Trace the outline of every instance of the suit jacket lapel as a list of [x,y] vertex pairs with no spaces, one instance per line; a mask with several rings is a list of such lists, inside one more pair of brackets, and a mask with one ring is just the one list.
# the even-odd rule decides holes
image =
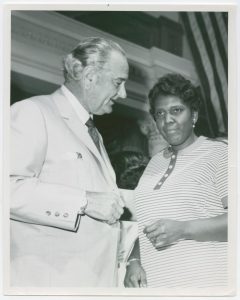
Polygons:
[[52,94],[53,100],[56,105],[61,116],[63,120],[70,130],[75,134],[76,138],[80,139],[85,146],[91,151],[100,164],[104,173],[105,177],[108,181],[110,183],[115,185],[115,174],[112,167],[105,149],[102,139],[100,134],[100,141],[101,145],[102,155],[100,154],[88,132],[87,128],[79,119],[77,115],[74,111],[71,105],[59,88],[55,93]]

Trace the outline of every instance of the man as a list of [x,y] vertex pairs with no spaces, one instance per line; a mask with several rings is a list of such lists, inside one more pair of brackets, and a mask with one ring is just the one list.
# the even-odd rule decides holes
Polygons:
[[12,105],[11,177],[11,286],[29,286],[52,287],[56,286],[93,287],[111,287],[117,284],[117,262],[120,228],[118,220],[123,212],[123,203],[115,182],[115,176],[101,138],[93,124],[92,114],[100,115],[112,112],[112,106],[118,97],[126,98],[125,83],[128,77],[128,65],[125,53],[118,44],[99,38],[88,38],[80,43],[64,60],[64,69],[65,83],[51,95],[37,96]]

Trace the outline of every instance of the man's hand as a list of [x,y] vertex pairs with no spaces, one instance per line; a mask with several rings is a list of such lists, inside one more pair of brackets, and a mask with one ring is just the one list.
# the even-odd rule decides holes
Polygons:
[[124,281],[124,286],[127,287],[138,287],[142,288],[147,287],[146,273],[145,272],[140,263],[140,261],[136,260],[137,261],[133,261],[127,266],[126,273]]
[[119,195],[113,192],[86,192],[87,202],[88,202],[87,206],[85,210],[85,214],[93,218],[105,221],[109,224],[113,224],[119,219],[123,212],[123,208],[124,204]]

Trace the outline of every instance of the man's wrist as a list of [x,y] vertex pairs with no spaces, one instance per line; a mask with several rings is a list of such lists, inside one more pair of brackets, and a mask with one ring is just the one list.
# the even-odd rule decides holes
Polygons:
[[85,204],[81,207],[80,212],[81,215],[84,215],[88,205],[88,200],[85,194]]
[[139,262],[137,263],[141,264],[141,262],[140,258],[136,258],[134,257],[132,258],[131,258],[127,261],[126,266],[128,266],[132,263],[135,262]]

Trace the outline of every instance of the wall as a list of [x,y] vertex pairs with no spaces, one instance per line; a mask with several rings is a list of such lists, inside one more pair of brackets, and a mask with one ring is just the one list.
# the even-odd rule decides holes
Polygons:
[[[128,96],[128,100],[119,100],[119,104],[123,106],[144,112],[148,111],[148,106],[146,100],[148,92],[159,76],[167,72],[180,72],[197,84],[198,80],[195,69],[191,61],[154,47],[147,49],[117,37],[64,16],[52,11],[12,11],[12,71],[17,74],[41,81],[46,82],[54,87],[63,83],[62,70],[62,61],[64,54],[72,49],[72,48],[81,38],[89,36],[99,36],[112,39],[119,43],[126,50],[130,65],[130,77],[126,85]],[[36,94],[41,93],[40,89],[43,85],[32,84],[31,81],[22,80],[21,86],[29,92]],[[15,79],[22,77],[15,75]],[[185,57],[188,53],[184,50]]]
[[[162,138],[160,138],[155,126],[150,127],[148,134],[151,138],[151,142],[145,140],[143,134],[137,129],[136,122],[139,119],[143,123],[149,128],[148,104],[147,97],[149,90],[161,75],[170,72],[179,72],[198,84],[198,78],[194,67],[191,60],[187,59],[186,43],[183,40],[183,57],[172,54],[156,47],[146,48],[138,45],[95,28],[53,11],[12,11],[12,50],[11,55],[12,63],[11,67],[12,73],[12,91],[11,89],[12,102],[17,101],[29,96],[39,94],[46,94],[50,93],[63,83],[62,68],[62,62],[64,55],[72,49],[82,38],[90,36],[98,36],[112,39],[120,44],[126,51],[130,67],[129,79],[126,84],[127,98],[123,100],[119,99],[118,104],[114,106],[114,113],[110,115],[106,115],[96,118],[96,122],[99,129],[103,136],[105,144],[109,153],[118,152],[131,143],[132,147],[150,155],[151,156],[162,147]],[[130,132],[130,128],[134,128],[136,139],[125,138],[126,134]],[[167,17],[171,16],[175,22],[178,17],[178,13],[160,13]]]

